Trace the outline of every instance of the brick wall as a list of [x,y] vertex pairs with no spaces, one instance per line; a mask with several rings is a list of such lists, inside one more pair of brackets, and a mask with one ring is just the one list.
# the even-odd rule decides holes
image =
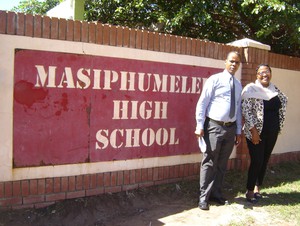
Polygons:
[[114,26],[99,23],[75,21],[71,20],[52,18],[45,16],[36,16],[19,13],[0,11],[0,33],[4,34],[24,36],[51,39],[91,43],[132,48],[148,50],[171,53],[182,54],[212,58],[217,59],[224,59],[229,51],[234,50],[241,52],[241,49],[234,47],[222,44],[184,37],[157,33],[143,30],[131,29],[126,27]]
[[[243,57],[242,63],[243,63],[241,83],[244,85],[255,80],[255,66],[263,62],[269,63],[272,68],[273,67],[300,71],[300,59],[276,54],[263,50],[252,48],[239,48],[223,44],[184,37],[158,33],[98,23],[77,21],[46,17],[48,16],[30,15],[10,12],[0,11],[0,34],[4,34],[71,41],[76,42],[82,42],[131,48],[163,52],[189,55],[224,60],[228,52],[234,50],[240,52]],[[124,191],[137,188],[189,179],[196,179],[199,175],[199,163],[195,164],[189,164],[113,172],[85,175],[51,178],[24,180],[18,181],[0,182],[0,206],[9,208],[32,207],[43,207],[54,203],[61,200],[96,195],[104,193]],[[248,151],[244,138],[242,143],[237,150],[237,158],[228,160],[228,169],[236,169],[245,170],[248,165]],[[283,161],[300,160],[300,152],[272,156],[270,163],[273,164]]]
[[113,172],[108,172],[95,174],[50,178],[24,180],[18,181],[0,182],[0,207],[27,208],[39,208],[53,204],[57,201],[101,194],[106,193],[112,193],[156,185],[176,182],[184,180],[197,179],[199,174],[199,164],[186,164],[182,165],[160,167],[141,169]]

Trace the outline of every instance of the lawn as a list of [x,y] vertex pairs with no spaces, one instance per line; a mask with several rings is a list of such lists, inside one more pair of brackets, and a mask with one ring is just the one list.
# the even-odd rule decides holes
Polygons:
[[[256,205],[263,208],[266,211],[273,217],[281,220],[284,222],[293,222],[297,225],[300,225],[300,162],[291,162],[289,163],[284,163],[269,167],[267,171],[263,187],[262,186],[261,191],[263,198]],[[225,186],[231,194],[237,198],[239,197],[243,197],[246,190],[245,187],[247,176],[247,172],[229,171],[226,176],[225,181]],[[231,226],[238,225],[236,222],[232,222]]]

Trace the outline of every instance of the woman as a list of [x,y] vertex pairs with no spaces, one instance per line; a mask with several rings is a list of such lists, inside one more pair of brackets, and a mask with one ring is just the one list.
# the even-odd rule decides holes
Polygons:
[[256,203],[258,199],[262,197],[260,193],[260,186],[262,185],[268,162],[276,142],[278,134],[279,134],[284,124],[287,102],[287,97],[275,86],[270,82],[272,75],[270,66],[266,64],[260,64],[256,70],[257,78],[255,82],[247,85],[242,92],[242,113],[245,120],[244,131],[251,160],[248,172],[246,200],[252,203]]

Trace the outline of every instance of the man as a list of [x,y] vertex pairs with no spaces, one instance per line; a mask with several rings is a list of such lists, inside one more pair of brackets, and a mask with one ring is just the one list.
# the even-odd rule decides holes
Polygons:
[[228,54],[225,63],[225,69],[222,73],[215,74],[208,78],[204,86],[196,108],[196,120],[197,124],[195,133],[198,138],[203,138],[206,144],[206,150],[202,150],[203,156],[201,164],[200,179],[200,185],[199,208],[203,210],[209,210],[209,205],[208,201],[213,201],[219,204],[224,205],[229,202],[223,196],[221,192],[224,175],[227,167],[227,163],[234,146],[239,144],[241,140],[241,129],[242,125],[241,118],[241,94],[242,88],[241,83],[233,76],[240,66],[241,57],[239,53],[233,51]]

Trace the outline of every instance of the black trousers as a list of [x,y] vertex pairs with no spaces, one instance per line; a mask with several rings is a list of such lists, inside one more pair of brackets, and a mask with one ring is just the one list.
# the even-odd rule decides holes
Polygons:
[[263,182],[265,175],[267,167],[268,162],[272,152],[277,140],[278,134],[278,130],[268,130],[264,131],[264,128],[260,136],[261,140],[259,144],[255,145],[248,139],[246,139],[251,161],[248,171],[247,188],[247,190],[253,191],[255,186],[261,186]]

